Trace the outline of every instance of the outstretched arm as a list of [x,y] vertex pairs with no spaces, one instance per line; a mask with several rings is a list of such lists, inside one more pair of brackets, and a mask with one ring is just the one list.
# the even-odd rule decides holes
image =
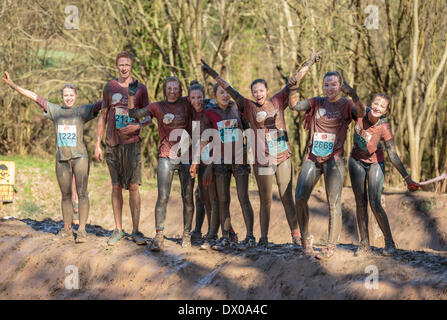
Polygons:
[[349,96],[350,96],[353,101],[355,105],[355,109],[353,109],[353,115],[360,118],[364,117],[366,114],[366,108],[359,98],[356,92],[356,90],[349,86],[349,85],[345,80],[341,88],[342,92],[343,92]]
[[407,172],[396,151],[394,143],[394,139],[391,139],[387,141],[386,140],[385,144],[389,158],[394,166],[398,171],[404,179],[407,184],[407,186],[410,191],[414,191],[421,187],[419,184],[413,181]]
[[235,101],[237,104],[239,108],[240,112],[243,112],[244,104],[244,97],[236,90],[226,81],[220,77],[218,73],[211,67],[202,59],[201,58],[202,66],[202,71],[207,74],[214,78],[219,85],[226,90]]
[[39,96],[35,93],[29,90],[28,90],[16,85],[10,78],[9,74],[6,70],[4,73],[6,78],[3,78],[3,81],[10,87],[15,90],[19,93],[28,98],[38,103],[45,112],[47,111],[46,106],[46,104],[40,102]]
[[293,107],[297,104],[298,98],[298,91],[300,82],[310,69],[312,65],[321,60],[321,51],[316,54],[313,50],[309,58],[303,65],[295,75],[289,78],[288,83],[290,93],[289,94],[289,104],[293,110],[297,110]]

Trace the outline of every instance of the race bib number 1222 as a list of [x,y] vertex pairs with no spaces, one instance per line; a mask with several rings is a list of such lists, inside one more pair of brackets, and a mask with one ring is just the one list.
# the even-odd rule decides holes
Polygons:
[[57,143],[59,147],[76,147],[77,135],[76,126],[74,125],[58,125]]

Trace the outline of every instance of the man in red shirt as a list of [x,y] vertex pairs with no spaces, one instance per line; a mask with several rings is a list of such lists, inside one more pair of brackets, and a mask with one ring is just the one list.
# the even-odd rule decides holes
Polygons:
[[[140,133],[141,125],[128,115],[128,88],[130,83],[134,81],[131,76],[133,58],[128,52],[120,52],[116,58],[116,65],[120,77],[105,84],[103,91],[103,103],[97,126],[97,139],[95,149],[95,158],[99,161],[103,161],[103,153],[101,147],[101,142],[107,122],[105,159],[107,163],[112,181],[112,205],[116,227],[107,244],[114,245],[125,236],[122,227],[122,211],[123,203],[122,188],[129,190],[129,202],[133,227],[131,238],[138,244],[145,244],[146,242],[142,233],[138,230],[140,214],[140,200],[139,186],[141,182],[141,138]],[[138,83],[138,89],[134,99],[136,108],[142,108],[149,103],[147,89],[143,84]]]

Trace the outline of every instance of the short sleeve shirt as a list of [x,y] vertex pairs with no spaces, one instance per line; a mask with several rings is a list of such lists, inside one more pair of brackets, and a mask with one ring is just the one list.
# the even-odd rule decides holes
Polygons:
[[101,108],[102,101],[99,101],[94,104],[90,104],[71,108],[67,108],[44,100],[47,111],[43,114],[52,121],[53,121],[56,139],[56,161],[65,161],[81,157],[88,158],[88,154],[83,139],[83,132],[84,124],[97,116]]
[[[250,126],[255,132],[255,144],[254,157],[256,166],[265,166],[273,164],[278,165],[290,157],[290,147],[285,122],[284,111],[288,104],[289,98],[289,90],[287,86],[265,102],[262,106],[251,100],[244,98],[243,117],[248,120]],[[260,159],[258,151],[263,139],[264,141],[264,159]],[[262,140],[258,141],[258,137],[261,137],[259,130],[263,131]]]
[[308,100],[311,109],[306,113],[306,117],[310,115],[310,135],[306,160],[310,160],[321,163],[326,161],[333,157],[337,159],[343,155],[344,151],[344,143],[346,139],[347,131],[349,125],[352,120],[352,111],[354,107],[353,101],[342,97],[336,102],[329,102],[328,97],[315,97]]
[[383,147],[380,141],[390,141],[393,137],[392,132],[388,123],[384,118],[380,119],[375,125],[368,120],[369,108],[367,108],[367,113],[365,117],[356,119],[354,131],[354,143],[351,156],[357,160],[367,163],[376,163],[385,161],[384,156]]
[[[214,163],[235,164],[246,164],[248,160],[247,157],[247,153],[246,144],[244,143],[243,130],[244,128],[241,115],[236,104],[232,101],[231,101],[226,109],[222,109],[217,105],[210,105],[205,112],[205,116],[206,116],[219,137],[218,140],[213,142],[213,148],[220,145],[220,159],[218,159],[217,153],[213,152],[213,159]],[[227,153],[231,150],[231,154]],[[235,163],[238,161],[242,163]]]
[[[182,97],[173,103],[170,103],[166,100],[150,104],[145,107],[149,112],[150,117],[158,119],[157,120],[159,139],[158,157],[170,157],[172,147],[179,144],[186,134],[190,135],[191,127],[191,122],[192,108],[186,97]],[[183,130],[182,135],[174,133],[170,138],[171,133],[175,130]]]
[[[108,109],[106,139],[106,144],[112,146],[120,144],[127,144],[141,141],[140,130],[128,135],[122,133],[118,130],[132,123],[136,123],[136,120],[128,116],[128,87],[122,87],[116,78],[106,84],[103,91],[103,108]],[[147,89],[142,83],[138,83],[138,88],[135,97],[135,108],[142,108],[149,104]]]

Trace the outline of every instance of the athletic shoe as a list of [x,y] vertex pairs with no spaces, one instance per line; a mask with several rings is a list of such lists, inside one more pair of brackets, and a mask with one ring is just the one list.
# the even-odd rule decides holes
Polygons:
[[217,239],[217,235],[213,236],[207,236],[205,239],[205,241],[200,247],[201,250],[208,250],[212,248],[212,246],[216,244]]
[[124,235],[124,230],[115,229],[112,234],[111,236],[108,240],[108,245],[111,246],[116,245],[123,237],[124,239],[125,233]]
[[329,244],[327,245],[321,249],[320,253],[319,253],[316,255],[315,256],[316,259],[321,260],[326,260],[330,258],[334,255],[336,246],[333,244]]
[[367,242],[360,242],[358,247],[355,253],[354,254],[355,257],[363,256],[368,255],[372,253],[370,246]]
[[182,242],[182,248],[186,248],[191,246],[191,234],[189,232],[185,232],[183,233]]
[[81,230],[81,231],[78,230],[77,232],[76,243],[84,243],[88,242],[88,239],[87,234],[85,230]]
[[235,233],[233,229],[230,229],[229,234],[229,238],[230,242],[234,243],[238,243],[238,237],[236,233]]
[[217,241],[212,247],[213,250],[220,251],[224,250],[225,248],[229,248],[230,246],[230,239],[225,237],[223,237]]
[[267,249],[269,245],[268,242],[268,238],[266,237],[261,237],[258,242],[257,247],[263,248]]
[[138,245],[142,245],[146,244],[146,241],[143,234],[139,231],[135,231],[137,232],[133,232],[130,236],[130,239],[136,243]]
[[385,247],[383,251],[383,255],[389,256],[394,254],[396,252],[396,248],[395,244],[393,240],[385,240]]
[[155,238],[154,238],[152,243],[150,247],[150,250],[154,252],[158,252],[162,249],[164,240],[164,237],[162,232],[157,232]]
[[300,248],[300,244],[299,246],[300,240],[301,239],[297,236],[292,236],[292,249],[295,250],[299,250]]
[[242,242],[241,240],[240,246],[241,244],[242,248],[251,248],[256,247],[256,240],[254,236],[247,236]]
[[305,238],[301,237],[301,242],[304,254],[310,256],[315,254],[315,253],[312,247],[313,240],[313,236],[312,235]]
[[54,239],[55,240],[57,241],[62,240],[66,240],[71,238],[72,236],[73,238],[73,232],[71,228],[67,229],[66,228],[62,228],[58,233]]
[[193,231],[191,234],[191,239],[190,239],[192,243],[196,243],[201,241],[202,240],[202,236],[201,232],[197,231]]

